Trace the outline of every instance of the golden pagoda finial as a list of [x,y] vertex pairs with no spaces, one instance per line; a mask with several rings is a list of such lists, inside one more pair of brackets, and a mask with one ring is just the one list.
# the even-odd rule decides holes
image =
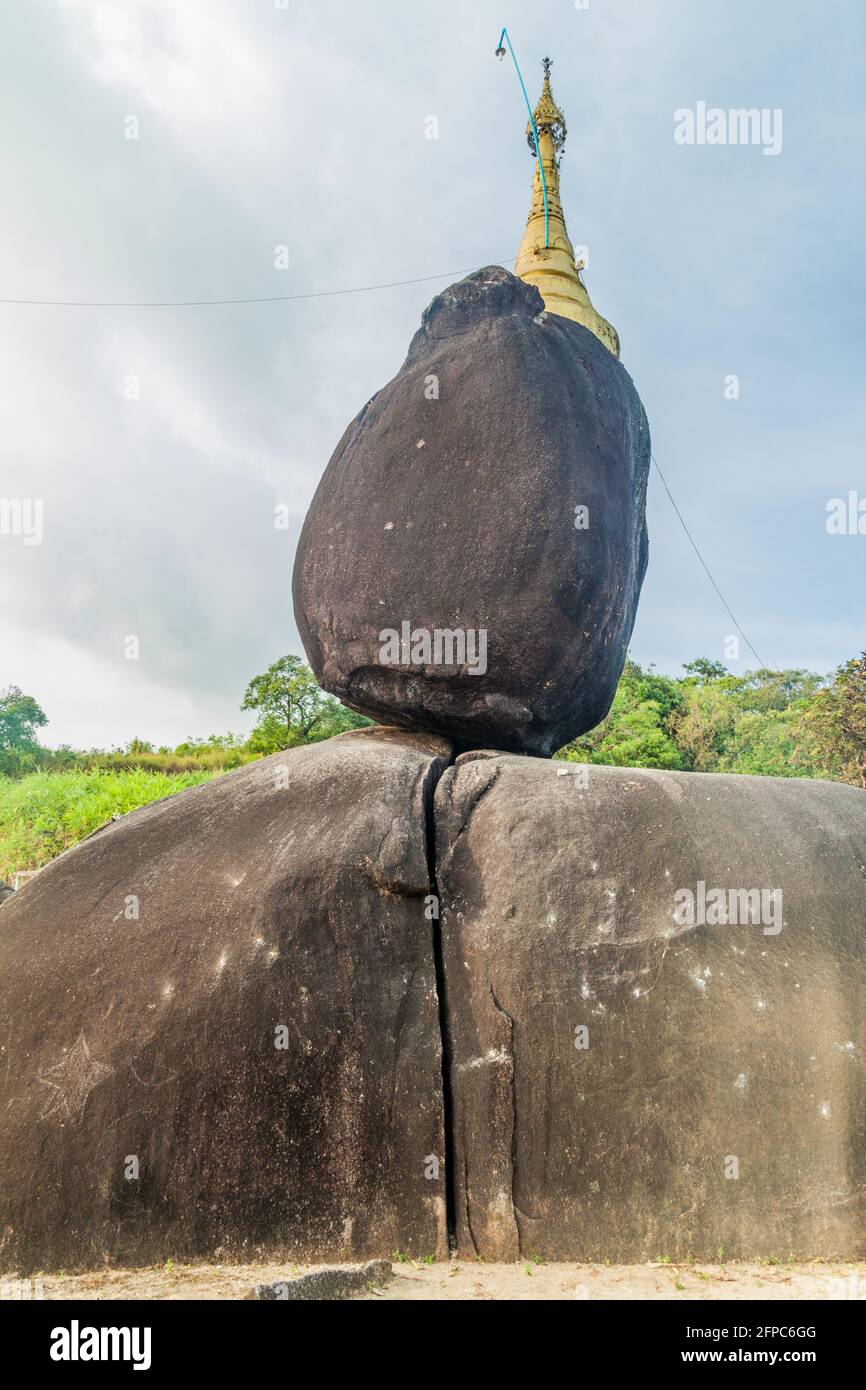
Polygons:
[[[544,73],[544,82],[541,96],[533,112],[533,120],[540,137],[542,130],[550,131],[555,151],[558,155],[564,146],[567,134],[566,119],[554,100],[550,84],[550,70],[552,66],[552,60],[546,56],[542,61]],[[533,156],[537,154],[533,122],[528,122],[526,130],[527,140]]]
[[[621,349],[616,331],[594,308],[580,275],[583,264],[575,265],[574,250],[567,231],[559,191],[559,156],[565,143],[567,132],[565,119],[553,96],[550,81],[551,60],[546,57],[543,61],[544,79],[542,92],[527,128],[527,141],[536,161],[530,210],[515,267],[515,274],[539,289],[547,311],[583,324],[618,358]],[[539,161],[545,171],[543,184]],[[545,210],[545,190],[547,197],[547,216]]]

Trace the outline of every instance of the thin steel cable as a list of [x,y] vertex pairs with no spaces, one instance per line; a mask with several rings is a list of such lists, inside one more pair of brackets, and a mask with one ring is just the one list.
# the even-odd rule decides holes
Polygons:
[[[464,276],[485,266],[474,266],[467,270],[450,271],[392,282],[325,291],[276,296],[266,296],[242,298],[162,301],[88,301],[0,298],[0,304],[32,306],[73,308],[156,308],[242,305],[298,301],[369,292],[422,283],[438,279]],[[487,261],[484,265],[513,263],[514,257],[499,258],[496,262]]]
[[683,529],[703,568],[711,584],[735,626],[762,669],[767,669],[742,627],[736,618],[704,559],[688,527],[654,456],[651,453],[651,460],[656,469],[671,503]]

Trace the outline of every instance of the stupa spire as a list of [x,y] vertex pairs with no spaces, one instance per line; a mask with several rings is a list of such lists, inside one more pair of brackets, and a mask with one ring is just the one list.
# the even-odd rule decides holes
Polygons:
[[[551,59],[545,58],[543,62],[544,78],[542,92],[526,131],[529,148],[536,159],[530,210],[514,273],[539,289],[547,310],[583,324],[618,358],[620,352],[619,339],[615,329],[594,308],[580,274],[581,267],[575,264],[574,249],[568,234],[560,198],[559,177],[559,158],[565,143],[567,130],[565,118],[553,95],[550,80]],[[544,171],[544,185],[539,167],[539,158]],[[545,210],[545,188],[547,197],[547,214]]]

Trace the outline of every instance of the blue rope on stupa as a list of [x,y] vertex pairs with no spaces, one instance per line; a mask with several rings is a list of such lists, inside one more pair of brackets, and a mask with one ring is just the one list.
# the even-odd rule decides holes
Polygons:
[[548,200],[545,175],[540,152],[540,142],[533,113],[522,76],[510,38],[505,27],[503,27],[495,55],[500,58],[504,55],[503,38],[507,42],[518,77],[528,112],[535,143],[535,151],[539,169],[543,194],[545,218],[545,247],[549,248],[549,217]]

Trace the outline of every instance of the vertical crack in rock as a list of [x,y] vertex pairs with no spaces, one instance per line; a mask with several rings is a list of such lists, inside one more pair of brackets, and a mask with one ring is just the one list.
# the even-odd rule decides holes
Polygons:
[[[462,1146],[463,1158],[463,1176],[464,1210],[466,1228],[473,1248],[473,1252],[476,1258],[481,1254],[473,1230],[471,1217],[469,1193],[470,1188],[469,1179],[468,1149],[464,1129]],[[455,1247],[457,1242],[455,1232]]]
[[[33,885],[3,904],[0,934],[0,1015],[9,1067],[0,1066],[0,1229],[7,1266],[21,1271],[153,1264],[166,1255],[204,1260],[257,1248],[265,1259],[361,1261],[401,1248],[443,1255],[447,1236],[441,1035],[433,943],[424,900],[431,891],[427,838],[432,788],[453,752],[446,741],[390,729],[364,729],[263,759],[156,804],[139,808],[45,867]],[[145,892],[146,931],[130,934],[112,926],[130,888]],[[123,1181],[128,1154],[142,1158],[142,1182]],[[74,931],[58,931],[71,902],[75,903]],[[439,1158],[438,1178],[428,1182],[430,1154]]]
[[452,1150],[453,1204],[457,1248],[490,1259],[514,1260],[519,1257],[520,1233],[515,1206],[515,1112],[514,1067],[515,1023],[493,995],[490,977],[467,938],[465,917],[474,918],[477,868],[465,840],[476,812],[499,778],[502,762],[500,755],[485,752],[461,754],[439,782],[436,795],[435,877],[445,900],[441,903],[440,956],[444,985],[443,1029],[447,1048],[444,1058],[449,1088],[447,1103]]
[[449,1250],[456,1250],[456,1218],[454,1162],[454,1108],[451,1081],[452,1061],[441,918],[441,901],[436,871],[436,824],[434,810],[434,797],[437,784],[449,764],[433,765],[424,790],[423,805],[425,825],[425,843],[431,895],[436,897],[436,914],[431,921],[434,967],[437,993],[442,1075],[442,1100],[445,1155],[445,1190],[447,1238]]
[[494,1007],[507,1023],[509,1031],[509,1040],[508,1049],[511,1067],[510,1086],[511,1092],[512,1122],[510,1152],[510,1178],[511,1200],[517,1244],[517,1258],[521,1257],[521,1231],[516,1200],[517,1168],[517,1114],[516,1071],[514,1039],[515,1028],[514,1019],[499,1002],[491,983],[490,994]]

